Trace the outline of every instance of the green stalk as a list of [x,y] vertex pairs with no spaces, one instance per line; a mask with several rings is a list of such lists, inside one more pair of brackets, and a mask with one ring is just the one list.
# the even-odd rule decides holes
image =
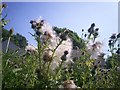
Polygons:
[[70,80],[71,77],[69,71],[67,71],[67,80]]
[[38,52],[39,56],[38,54],[39,58],[39,67],[41,70],[41,62],[42,64],[41,59],[41,46],[39,38],[38,39]]
[[50,62],[49,62],[47,70],[47,74],[48,74],[50,66],[54,56],[55,52],[57,49],[61,44],[63,40],[61,40],[53,51]]
[[62,60],[61,64],[60,64],[59,68],[56,73],[54,78],[52,79],[56,79],[56,78],[60,71],[62,67],[64,61]]

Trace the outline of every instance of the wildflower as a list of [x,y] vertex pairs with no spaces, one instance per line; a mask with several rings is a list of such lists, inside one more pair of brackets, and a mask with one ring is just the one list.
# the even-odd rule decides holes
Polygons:
[[120,38],[120,32],[117,36],[117,38]]
[[65,56],[64,54],[61,58],[61,60],[65,61],[66,60],[67,60],[66,54]]
[[114,39],[116,38],[116,34],[114,34],[109,38]]
[[52,38],[51,34],[49,32],[45,31],[44,35],[45,35],[47,39],[48,39]]
[[89,34],[88,38],[90,38],[90,37],[94,32],[95,23],[92,23],[90,28],[88,30]]
[[70,31],[65,30],[60,36],[61,39],[63,40],[67,40],[67,36],[69,32]]
[[96,28],[95,31],[98,31],[99,29],[100,28]]
[[95,23],[92,23],[91,26],[91,28],[95,27]]
[[6,8],[8,6],[5,4],[6,3],[2,4],[2,8]]
[[44,20],[41,20],[37,22],[36,25],[38,30],[41,29],[41,28],[44,24]]
[[112,40],[109,40],[109,41],[108,45],[111,46],[113,44]]
[[29,54],[35,54],[33,53],[37,52],[35,47],[32,45],[28,45],[27,47],[26,45],[25,51]]
[[93,28],[90,27],[88,30],[89,33],[93,33],[93,31],[94,33]]
[[46,63],[47,62],[51,61],[51,57],[52,58],[50,54],[50,51],[48,50],[44,52],[43,59]]
[[92,23],[90,28],[88,30],[89,33],[93,33],[94,31],[95,23]]
[[31,28],[34,29],[36,28],[36,23],[38,23],[34,20],[32,20],[30,21],[31,25]]
[[48,31],[45,31],[43,35],[42,34],[41,39],[42,43],[46,43],[47,41],[51,40],[52,36]]
[[93,35],[95,39],[98,35],[98,32],[94,32]]
[[91,58],[96,59],[97,59],[98,55],[102,54],[101,53],[102,47],[102,43],[98,41],[93,44],[91,46],[89,42],[88,47],[90,55],[91,53]]
[[34,29],[36,28],[36,25],[34,24],[32,24],[31,28]]
[[82,29],[82,32],[84,32],[84,29]]
[[42,28],[41,27],[40,25],[38,26],[37,27],[38,30]]
[[36,23],[36,21],[32,20],[29,22],[32,24]]
[[67,58],[68,51],[64,51],[64,55],[61,57],[61,61],[62,59],[63,61],[68,59]]
[[67,55],[68,53],[67,49],[64,53],[64,55]]
[[44,20],[41,20],[40,25],[43,26],[44,24]]
[[10,36],[12,36],[14,31],[14,29],[12,27],[9,32]]
[[86,34],[83,36],[86,37],[88,35]]
[[39,26],[40,24],[41,23],[36,23],[36,26]]
[[84,55],[85,53],[83,51],[81,55]]
[[38,34],[39,38],[42,33],[40,31],[36,31],[36,34],[37,36]]
[[108,44],[111,49],[112,44],[113,46],[113,41],[111,40],[110,39]]

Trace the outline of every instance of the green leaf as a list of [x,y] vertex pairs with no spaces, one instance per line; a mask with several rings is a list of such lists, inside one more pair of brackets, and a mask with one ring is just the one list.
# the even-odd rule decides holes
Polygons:
[[22,68],[16,68],[18,69],[14,69],[13,72],[15,73],[22,70]]

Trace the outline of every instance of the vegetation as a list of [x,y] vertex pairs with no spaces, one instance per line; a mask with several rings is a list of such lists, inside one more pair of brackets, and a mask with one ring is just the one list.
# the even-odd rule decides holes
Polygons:
[[[18,33],[14,34],[11,38],[11,41],[15,43],[15,45],[21,48],[25,48],[28,44],[27,42],[28,42],[25,37],[21,35]],[[10,35],[9,31],[3,28],[2,31],[2,41],[4,41],[8,40],[8,39]]]
[[77,48],[75,47],[77,46],[79,48],[84,48],[85,47],[85,43],[84,43],[83,39],[80,38],[76,32],[73,32],[73,31],[66,28],[63,28],[53,27],[53,30],[56,31],[56,32],[58,35],[63,32],[67,29],[69,32],[69,37],[72,39],[73,43],[73,49]]
[[[40,36],[43,34],[38,30],[43,26],[43,22],[42,20],[37,24],[36,25],[34,21],[30,21],[32,28],[35,32],[34,34],[31,34],[37,42],[37,51],[34,53],[26,53],[25,55],[21,56],[15,51],[16,52],[9,52],[3,53],[2,51],[2,72],[3,76],[2,85],[3,90],[7,88],[32,88],[37,89],[46,90],[54,88],[62,88],[70,90],[70,88],[86,88],[90,89],[105,88],[120,88],[120,50],[119,45],[116,46],[118,38],[120,38],[120,34],[114,34],[110,37],[110,41],[108,43],[109,47],[109,51],[112,55],[107,57],[105,66],[102,69],[100,63],[102,60],[105,60],[103,56],[104,56],[103,53],[100,53],[97,58],[97,59],[92,58],[91,58],[93,51],[94,53],[98,44],[98,42],[96,45],[96,39],[99,34],[99,30],[97,27],[95,30],[95,23],[92,23],[90,28],[88,29],[88,33],[86,34],[85,32],[84,36],[87,40],[84,40],[78,37],[76,33],[71,31],[67,29],[63,29],[55,27],[54,26],[54,30],[59,34],[60,32],[60,40],[56,47],[51,50],[52,51],[52,55],[46,55],[44,58],[44,52],[48,46],[48,42],[50,38],[50,34],[46,39],[44,45],[40,40]],[[64,68],[64,65],[63,65],[67,58],[68,53],[66,50],[61,57],[61,62],[58,68],[56,68],[52,73],[50,66],[52,61],[54,57],[55,52],[62,42],[66,41],[67,37],[67,35],[71,35],[70,36],[73,40],[74,46],[78,46],[81,50],[82,53],[80,57],[74,60],[74,63],[70,64],[67,68]],[[26,39],[20,35],[19,34],[15,35],[13,35],[10,30],[9,33],[3,29],[3,32],[7,33],[2,35],[4,36],[3,40],[7,40],[10,36],[11,37],[13,38],[9,40],[15,40],[17,46],[23,47],[26,45]],[[87,45],[91,46],[90,50],[92,50],[92,53],[90,53],[88,47],[87,49]],[[88,45],[90,41],[92,41],[92,45]],[[98,58],[100,62],[99,61],[96,65],[96,62]],[[1,22],[5,21],[2,18]],[[19,44],[21,43],[25,43],[24,45]],[[21,42],[20,43],[18,42],[17,44],[17,40]],[[84,33],[84,30],[81,31]],[[4,35],[9,35],[7,36]]]

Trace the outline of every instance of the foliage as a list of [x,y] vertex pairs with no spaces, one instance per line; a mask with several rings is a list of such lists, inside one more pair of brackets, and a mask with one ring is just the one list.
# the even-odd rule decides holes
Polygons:
[[[12,40],[15,44],[16,45],[20,47],[20,48],[24,48],[28,45],[27,41],[28,42],[25,37],[21,35],[18,33],[16,34],[14,34],[11,38],[11,42]],[[9,36],[9,31],[3,28],[2,31],[2,41],[8,40]]]
[[[63,31],[65,29],[58,28],[54,28],[54,29],[58,34],[61,33],[60,36],[60,40],[56,47],[51,50],[52,51],[52,55],[51,56],[47,55],[45,57],[49,56],[48,58],[44,58],[44,52],[48,46],[48,42],[50,38],[47,37],[43,45],[40,40],[41,32],[40,34],[39,30],[43,24],[43,20],[42,22],[37,23],[36,25],[34,21],[31,21],[32,27],[35,32],[34,34],[30,34],[33,36],[37,43],[37,51],[33,53],[27,53],[24,55],[20,55],[16,52],[18,51],[12,52],[2,53],[2,69],[3,76],[2,87],[3,89],[8,88],[32,88],[37,89],[46,90],[54,88],[59,88],[62,84],[64,89],[65,87],[64,83],[65,84],[72,84],[74,83],[70,80],[73,80],[77,87],[84,88],[92,89],[103,88],[120,88],[120,61],[119,44],[118,47],[115,47],[116,42],[113,43],[109,50],[111,54],[106,60],[106,66],[102,69],[99,62],[96,66],[96,63],[95,65],[96,59],[91,58],[91,54],[87,48],[86,45],[91,40],[93,41],[93,45],[91,46],[95,46],[96,39],[98,35],[98,34],[96,34],[95,23],[90,25],[92,26],[88,29],[87,40],[82,40],[84,41],[83,46],[79,46],[82,44],[80,43],[82,39],[77,36],[77,34],[69,30]],[[57,49],[61,44],[61,43],[67,39],[67,35],[70,35],[73,40],[75,44],[74,45],[79,47],[84,47],[81,51],[82,53],[80,57],[74,60],[74,63],[71,63],[66,69],[63,65],[67,58],[68,57],[66,57],[68,53],[66,50],[61,57],[61,62],[59,66],[56,70],[52,71],[50,67],[52,61],[54,57],[55,52]],[[23,39],[18,33],[17,36],[12,35],[14,36],[13,37],[22,41]],[[113,50],[113,47],[117,49]],[[45,59],[49,59],[50,60],[45,60]],[[104,59],[102,56],[102,60]],[[7,33],[6,30],[5,33]],[[98,33],[98,29],[97,32]]]
[[67,29],[69,31],[70,33],[69,32],[69,37],[72,39],[73,43],[73,49],[77,48],[76,47],[76,46],[81,49],[84,48],[85,48],[85,44],[83,39],[79,37],[77,33],[72,31],[73,30],[70,30],[66,28],[64,28],[53,27],[53,30],[56,31],[56,32],[58,35],[62,33],[62,31],[63,33],[65,29],[66,30]]

